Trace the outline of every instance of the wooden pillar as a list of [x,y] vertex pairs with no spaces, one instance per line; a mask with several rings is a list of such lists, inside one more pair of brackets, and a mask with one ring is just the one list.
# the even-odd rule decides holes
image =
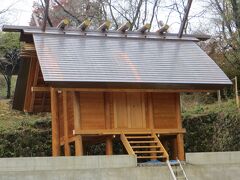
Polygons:
[[183,134],[178,134],[177,137],[177,155],[179,160],[184,160],[185,158],[184,147]]
[[[148,94],[147,92],[147,96],[148,102],[147,100],[148,104],[148,118],[147,118],[149,122],[148,123],[149,128],[152,130],[154,129],[154,125],[153,112],[153,107],[152,94],[150,91]],[[157,156],[157,153],[151,153],[151,156]],[[156,151],[156,148],[151,148],[150,151]],[[155,160],[158,158],[151,158],[151,160]],[[154,144],[149,144],[152,146],[156,145],[153,143]]]
[[[178,159],[180,160],[184,160],[185,158],[184,145],[183,134],[177,134],[176,141],[177,139],[177,151]],[[180,102],[180,93],[176,93],[176,106],[177,120],[178,128],[181,129],[182,127],[181,111]]]
[[[79,92],[72,92],[73,102],[74,119],[74,127],[75,131],[77,129],[78,131],[81,127],[80,110],[80,97]],[[83,148],[82,137],[81,135],[77,135],[75,141],[75,155],[78,156],[82,156],[83,154]]]
[[[110,103],[111,99],[111,94],[105,92],[104,95],[104,103],[105,115],[105,119],[106,129],[111,129],[112,124],[111,123],[111,106],[110,108],[111,101]],[[106,139],[106,155],[112,155],[113,153],[113,149],[112,136],[107,136]]]
[[58,98],[57,91],[53,88],[51,88],[51,107],[52,125],[52,156],[60,156],[60,130],[59,132],[60,127],[58,115]]
[[113,149],[112,136],[108,136],[106,139],[106,155],[112,155],[113,153]]
[[67,91],[63,91],[63,116],[64,132],[64,152],[65,156],[69,156],[71,155],[69,142],[68,139],[68,116],[67,112],[68,114],[67,109]]
[[175,138],[171,140],[171,143],[170,148],[173,148],[172,153],[171,155],[173,156],[171,158],[175,160],[176,160],[177,157],[178,159],[178,148],[177,135],[174,137]]
[[78,156],[82,156],[83,154],[83,149],[82,136],[81,135],[77,135],[75,141],[75,155]]
[[149,127],[150,129],[154,129],[154,125],[153,112],[153,107],[152,94],[150,91],[148,94],[148,107],[149,115],[148,113],[149,123]]

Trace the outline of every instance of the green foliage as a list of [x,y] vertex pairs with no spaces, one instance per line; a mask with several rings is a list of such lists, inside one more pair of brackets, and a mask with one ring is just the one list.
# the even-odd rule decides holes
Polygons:
[[51,130],[50,121],[44,120],[46,121],[40,121],[33,124],[32,125],[26,122],[23,122],[21,126],[17,129],[13,131],[11,130],[7,130],[0,132],[0,157],[26,157],[47,156],[51,156]]
[[[185,136],[185,148],[186,152],[232,151],[240,151],[240,110],[236,108],[235,101],[231,100],[220,104],[204,105],[199,105],[195,106],[183,113],[183,125],[187,132]],[[20,157],[25,156],[29,157],[38,156],[51,156],[51,122],[48,114],[42,115],[27,115],[22,113],[9,110],[9,114],[6,112],[8,108],[0,109],[0,157]],[[88,144],[85,149],[85,153],[89,155],[105,154],[105,143],[100,143],[98,144]],[[113,139],[113,148],[114,154],[126,154],[126,152],[118,137]]]
[[221,104],[220,105],[216,104],[207,106],[198,106],[194,108],[188,112],[184,113],[183,120],[183,126],[186,128],[187,132],[185,136],[185,147],[187,152],[191,152],[226,151],[240,151],[240,111],[236,107],[235,101],[229,101]]
[[6,33],[0,32],[0,56],[4,56],[6,52],[12,49],[19,49],[20,47],[19,37],[19,33]]

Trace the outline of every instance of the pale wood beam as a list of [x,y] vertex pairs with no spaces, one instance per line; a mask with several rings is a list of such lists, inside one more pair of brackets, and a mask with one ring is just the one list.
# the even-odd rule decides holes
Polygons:
[[52,125],[52,156],[60,156],[60,133],[59,131],[60,127],[58,113],[58,98],[57,91],[53,88],[51,88],[51,107]]

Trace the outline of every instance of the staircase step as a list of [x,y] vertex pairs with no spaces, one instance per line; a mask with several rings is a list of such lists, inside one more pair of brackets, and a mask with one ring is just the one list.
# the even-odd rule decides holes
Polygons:
[[165,159],[167,157],[163,156],[137,156],[138,159],[147,159],[158,158]]
[[133,151],[137,154],[144,153],[142,154],[147,153],[163,153],[163,151]]
[[151,136],[126,136],[128,140],[129,139],[150,139],[151,137],[151,139],[155,137]]
[[159,141],[129,141],[130,145],[132,143],[157,143]]
[[132,148],[162,148],[159,146],[132,146]]

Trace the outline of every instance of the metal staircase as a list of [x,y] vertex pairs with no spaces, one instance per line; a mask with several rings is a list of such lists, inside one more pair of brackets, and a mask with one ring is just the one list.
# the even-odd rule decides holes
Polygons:
[[[177,159],[175,163],[171,164],[168,159],[166,162],[169,169],[173,180],[190,180],[187,177],[187,176],[180,161]],[[173,167],[174,165],[174,169]]]
[[136,133],[128,134],[124,133],[126,134],[121,134],[121,140],[127,151],[129,155],[135,155],[139,161],[139,159],[151,160],[156,159],[166,162],[169,158],[168,154],[157,136],[155,133]]

